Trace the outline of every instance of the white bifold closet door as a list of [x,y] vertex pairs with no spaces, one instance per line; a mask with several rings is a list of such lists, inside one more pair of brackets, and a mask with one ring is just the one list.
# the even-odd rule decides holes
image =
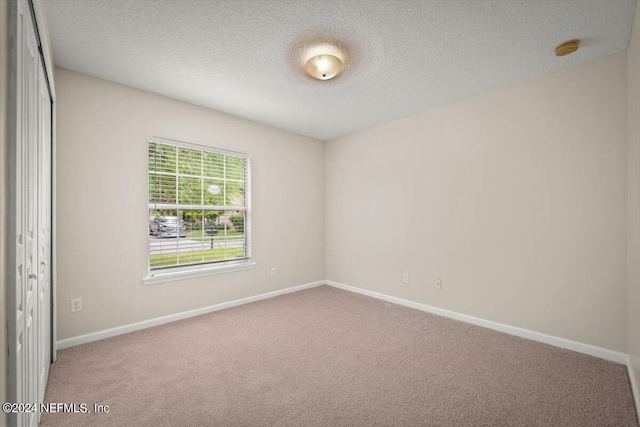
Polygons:
[[51,359],[51,156],[51,102],[45,73],[38,48],[36,32],[27,0],[17,0],[16,47],[16,135],[13,161],[14,209],[12,219],[15,232],[15,257],[15,281],[9,293],[13,303],[14,318],[9,320],[9,384],[8,397],[14,403],[27,403],[37,405],[38,411],[25,413],[9,414],[10,425],[25,426],[37,426],[39,419],[39,407],[43,400]]

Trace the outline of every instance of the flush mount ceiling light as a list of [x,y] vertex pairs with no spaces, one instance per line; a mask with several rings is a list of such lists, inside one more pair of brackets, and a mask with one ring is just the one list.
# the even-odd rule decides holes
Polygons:
[[345,57],[343,52],[337,46],[329,44],[321,44],[311,47],[303,56],[303,65],[306,72],[313,78],[321,80],[328,80],[334,78],[343,70]]
[[578,50],[580,42],[581,41],[577,39],[573,39],[562,43],[555,48],[555,52],[556,56],[565,56],[570,54]]

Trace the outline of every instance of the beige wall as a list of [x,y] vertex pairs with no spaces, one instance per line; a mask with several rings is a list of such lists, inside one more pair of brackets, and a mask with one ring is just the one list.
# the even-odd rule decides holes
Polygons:
[[[6,284],[7,246],[7,219],[8,209],[7,202],[8,180],[8,147],[7,140],[8,136],[7,117],[9,77],[9,3],[5,1],[0,1],[0,172],[0,302],[0,342],[0,403],[4,403],[6,399],[6,357],[7,353],[6,318]],[[0,411],[0,425],[6,425],[6,415]]]
[[[63,339],[109,328],[324,279],[324,143],[245,120],[62,69],[56,69],[57,109],[57,134],[58,338]],[[251,270],[146,286],[141,281],[147,273],[147,134],[252,154],[253,192],[253,257],[258,266]],[[82,297],[83,312],[70,313],[70,298]],[[271,266],[277,267],[277,277],[270,277]]]
[[628,350],[636,378],[636,383],[640,386],[640,6],[636,8],[631,40],[628,50],[628,187],[628,225],[629,229],[628,262],[629,281],[628,294]]
[[[471,315],[614,350],[627,350],[627,73],[626,51],[602,58],[360,132],[326,144],[326,263],[327,279]],[[410,285],[402,284],[402,272],[410,273]],[[434,289],[437,278],[443,279],[443,291]]]

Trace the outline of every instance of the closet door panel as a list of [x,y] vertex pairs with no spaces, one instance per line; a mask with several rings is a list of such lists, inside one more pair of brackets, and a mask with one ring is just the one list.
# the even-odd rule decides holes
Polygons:
[[[38,120],[39,80],[38,75],[40,64],[40,60],[34,28],[30,13],[27,13],[25,23],[25,84],[25,104],[23,120],[25,127],[25,137],[26,152],[24,168],[26,173],[25,188],[25,266],[27,274],[25,286],[25,322],[25,361],[26,375],[25,382],[27,403],[39,403],[38,382],[38,277],[38,238],[37,223],[38,201],[38,165],[39,125]],[[38,418],[37,413],[31,412],[26,414],[26,424],[30,426],[37,425]]]
[[38,272],[38,373],[39,401],[43,401],[51,359],[51,276],[50,272],[51,256],[51,105],[44,68],[40,63],[39,70],[39,101],[38,106],[39,110],[38,177],[38,257],[39,261]]
[[[51,104],[45,72],[39,50],[35,27],[27,0],[19,0],[14,3],[15,58],[15,145],[10,146],[12,194],[11,230],[15,239],[10,250],[12,271],[10,275],[9,297],[11,312],[9,319],[9,399],[13,402],[39,405],[43,400],[51,357],[51,276],[50,272],[51,248]],[[40,413],[31,411],[9,415],[9,425],[26,426],[37,426]]]
[[[17,2],[16,42],[16,116],[17,121],[16,130],[16,141],[14,162],[15,205],[14,217],[15,237],[15,264],[13,289],[11,294],[14,299],[14,319],[15,325],[10,325],[9,335],[11,340],[9,359],[10,367],[15,369],[14,377],[9,379],[15,394],[8,397],[18,402],[26,402],[25,376],[26,340],[25,328],[26,320],[26,306],[25,301],[27,274],[25,263],[25,233],[23,220],[25,213],[25,153],[26,149],[25,138],[25,125],[21,117],[25,115],[25,54],[25,17],[24,2]],[[24,414],[10,414],[10,423],[15,421],[16,425],[24,425]]]

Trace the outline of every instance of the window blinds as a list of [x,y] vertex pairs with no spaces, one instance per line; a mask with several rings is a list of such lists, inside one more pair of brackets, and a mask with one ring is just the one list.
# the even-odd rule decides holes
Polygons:
[[249,239],[250,223],[249,209],[250,201],[250,160],[249,155],[153,137],[148,137],[149,211],[149,269],[153,270],[216,263],[229,263],[248,259],[250,255],[250,243]]

